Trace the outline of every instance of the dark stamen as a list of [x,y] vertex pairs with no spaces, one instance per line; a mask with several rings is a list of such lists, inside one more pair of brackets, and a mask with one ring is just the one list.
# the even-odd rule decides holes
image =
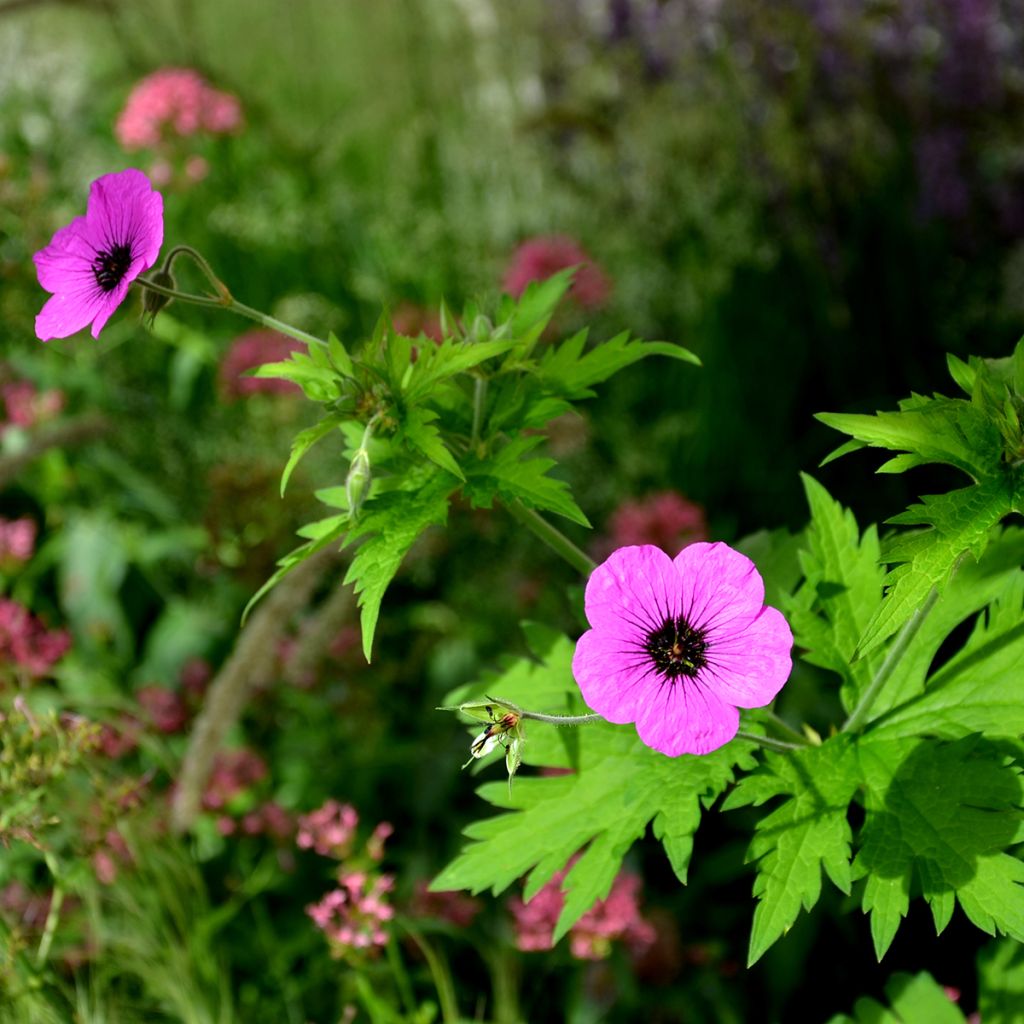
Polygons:
[[132,259],[131,247],[126,244],[118,244],[111,247],[110,251],[102,250],[98,251],[93,262],[92,269],[98,285],[102,291],[109,292],[115,289],[120,283],[129,269]]
[[662,626],[648,635],[644,644],[644,648],[653,661],[656,669],[671,681],[683,676],[693,679],[707,664],[707,643],[705,631],[691,626],[683,616],[672,619],[666,619]]

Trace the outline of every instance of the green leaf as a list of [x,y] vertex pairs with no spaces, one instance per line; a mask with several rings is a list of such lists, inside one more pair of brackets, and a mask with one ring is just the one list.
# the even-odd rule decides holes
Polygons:
[[[960,566],[914,636],[885,687],[877,697],[871,711],[871,732],[875,736],[917,735],[894,720],[903,716],[900,706],[907,705],[908,720],[913,714],[910,704],[925,694],[926,684],[930,689],[942,674],[934,669],[937,654],[955,628],[987,606],[1010,586],[1024,558],[1024,530],[1013,527],[994,530],[985,552],[977,562],[966,561]],[[927,530],[916,534],[903,535],[904,540],[927,537]],[[904,542],[901,546],[903,558],[914,549]],[[963,734],[948,735],[938,730],[946,738],[957,738]]]
[[368,502],[359,518],[345,538],[345,548],[360,538],[368,538],[358,549],[343,581],[354,584],[360,608],[364,656],[370,661],[374,634],[383,596],[406,554],[423,531],[432,525],[442,525],[446,522],[449,498],[456,486],[454,479],[446,473],[439,473],[421,482],[410,478],[409,483],[418,483],[415,489],[391,491]]
[[[530,720],[523,749],[524,764],[565,769],[573,774],[519,778],[512,796],[503,782],[488,783],[477,791],[485,800],[510,812],[472,824],[465,833],[473,841],[433,880],[433,890],[464,889],[499,893],[529,871],[524,898],[529,899],[579,852],[587,849],[568,872],[561,886],[567,898],[554,934],[555,942],[598,900],[608,894],[628,849],[643,835],[649,822],[664,846],[676,875],[685,882],[694,835],[704,806],[708,806],[732,781],[737,767],[748,769],[754,765],[751,745],[737,740],[707,756],[669,758],[641,744],[632,725],[619,726],[598,722],[570,730]],[[451,695],[448,702],[458,702],[461,693],[484,691],[537,710],[561,712],[580,708],[578,691],[570,670],[574,645],[565,637],[549,638],[542,662],[521,658],[497,678],[489,678]]]
[[[900,973],[893,975],[886,987],[886,993],[891,1003],[891,1011],[874,1000],[865,997],[856,1002],[853,1017],[840,1014],[830,1018],[828,1024],[966,1024],[966,1018],[942,987],[928,973],[922,972],[916,975]],[[985,1024],[989,1024],[989,1018],[984,1016]]]
[[699,365],[700,361],[696,355],[683,347],[669,342],[631,339],[628,332],[623,332],[583,353],[587,332],[581,332],[562,344],[548,350],[537,371],[539,378],[550,388],[568,398],[577,399],[591,396],[590,387],[607,379],[623,368],[649,356],[660,355]]
[[887,590],[885,599],[869,622],[859,643],[859,655],[864,656],[878,647],[901,627],[928,598],[934,586],[941,594],[958,559],[967,553],[980,558],[993,526],[1012,510],[1013,496],[1004,477],[995,477],[973,486],[953,491],[943,495],[924,497],[923,502],[893,520],[900,523],[927,523],[933,528],[916,541],[916,551],[910,561],[897,566],[886,576]]
[[282,379],[291,381],[299,386],[308,399],[318,402],[327,402],[336,399],[340,393],[337,374],[330,366],[320,365],[305,352],[295,351],[288,360],[265,364],[255,368],[251,375],[258,378]]
[[977,479],[999,472],[1002,448],[999,432],[986,414],[964,399],[932,398],[916,395],[901,403],[900,412],[879,412],[873,415],[822,413],[817,418],[835,429],[852,436],[856,441],[871,447],[906,452],[907,456],[879,471],[903,471],[914,466],[930,463],[941,463],[955,466]]
[[978,957],[979,993],[978,1011],[984,1024],[1019,1024],[1021,1017],[1021,1008],[1024,1004],[1024,947],[1018,942],[1003,939],[989,944],[980,952]]
[[465,476],[452,454],[442,441],[440,432],[433,422],[439,415],[434,411],[420,407],[410,409],[406,415],[401,428],[401,437],[437,465],[459,479],[464,480]]
[[309,557],[340,538],[345,532],[349,523],[348,514],[331,516],[316,522],[307,524],[300,529],[299,534],[310,538],[308,542],[294,549],[278,561],[278,567],[268,580],[260,587],[247,603],[242,613],[241,622],[244,625],[252,609],[281,579]]
[[856,756],[847,737],[840,735],[818,747],[803,748],[785,756],[766,754],[762,771],[743,777],[723,804],[723,809],[760,804],[773,797],[784,796],[786,801],[759,821],[747,858],[758,865],[754,893],[759,900],[754,916],[747,966],[756,962],[779,937],[789,931],[802,908],[810,911],[820,898],[822,869],[842,892],[849,893],[851,884],[850,864],[852,835],[846,812],[860,781]]
[[331,362],[338,373],[347,378],[354,378],[354,368],[349,354],[333,332],[329,332],[328,337],[328,351]]
[[290,476],[300,460],[316,442],[325,437],[341,424],[344,418],[336,413],[326,417],[316,424],[300,432],[293,440],[290,454],[283,471],[280,488],[280,494],[284,495]]
[[509,351],[517,343],[513,337],[479,342],[469,342],[446,340],[440,345],[429,345],[421,348],[416,363],[412,364],[412,373],[405,393],[407,402],[411,405],[429,399],[438,384],[479,365],[487,360]]
[[[996,600],[979,618],[971,635],[962,648],[929,678],[924,692],[902,703],[872,725],[871,736],[889,738],[933,735],[948,739],[959,738],[975,732],[991,737],[1016,737],[1024,733],[1024,571],[1014,569],[988,579],[987,596]],[[958,587],[955,593],[947,592],[955,618],[964,617],[973,610],[966,602],[957,605],[956,600],[964,588]]]
[[1007,849],[1024,839],[1024,815],[1019,808],[1024,796],[1019,767],[1007,754],[1019,755],[1020,749],[973,736],[950,743],[920,740],[861,741],[858,752],[865,791],[866,817],[853,867],[854,878],[866,878],[862,906],[871,917],[871,929],[878,959],[885,954],[907,910],[915,879],[932,910],[937,932],[943,931],[957,902],[976,926],[992,935],[999,931],[1024,942],[1024,864]]
[[565,482],[545,475],[556,464],[554,460],[547,458],[522,459],[523,455],[537,446],[544,439],[538,436],[520,436],[512,440],[496,453],[485,459],[476,459],[466,465],[466,495],[475,507],[489,508],[496,497],[506,501],[520,500],[530,508],[554,512],[588,528],[590,523],[571,495],[571,491]]
[[811,522],[805,534],[805,545],[800,557],[805,579],[798,591],[784,604],[798,647],[804,647],[804,660],[837,673],[842,679],[841,698],[847,712],[854,707],[873,676],[874,663],[872,659],[853,660],[854,653],[868,623],[881,602],[884,571],[879,565],[880,549],[876,530],[872,525],[861,535],[853,515],[830,496],[823,486],[804,473],[802,477],[811,513]]

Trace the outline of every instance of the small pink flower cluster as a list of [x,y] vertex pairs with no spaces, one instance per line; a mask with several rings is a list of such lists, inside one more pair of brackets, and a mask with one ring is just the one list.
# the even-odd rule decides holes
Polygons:
[[30,677],[37,678],[45,676],[56,662],[67,652],[71,643],[70,635],[64,630],[50,630],[24,606],[10,599],[0,598],[0,663],[9,662],[17,666]]
[[0,418],[0,432],[9,426],[27,429],[56,416],[64,408],[64,393],[58,390],[40,391],[30,382],[23,379],[0,384],[0,399],[3,405],[3,414]]
[[552,235],[532,238],[520,245],[515,251],[503,278],[503,286],[506,292],[517,298],[522,295],[529,283],[548,279],[558,271],[574,266],[578,267],[569,294],[580,306],[589,309],[597,309],[605,304],[610,294],[611,282],[605,273],[579,243],[568,236]]
[[[640,877],[624,870],[617,877],[607,898],[596,903],[570,930],[570,952],[578,959],[597,960],[607,958],[613,942],[622,940],[634,954],[640,955],[652,945],[656,937],[655,929],[641,916],[638,901],[641,885]],[[552,949],[552,934],[565,902],[559,886],[567,873],[562,870],[527,903],[516,897],[508,902],[515,924],[517,947],[524,951],[536,951]]]
[[182,731],[189,720],[189,711],[180,692],[154,683],[138,689],[135,696],[146,718],[159,733],[172,734]]
[[183,138],[202,133],[213,135],[229,134],[239,129],[242,122],[242,109],[237,96],[213,88],[197,71],[181,68],[168,68],[154,72],[138,82],[132,90],[115,124],[115,134],[120,144],[127,150],[156,147],[169,136]]
[[108,829],[94,850],[91,859],[92,868],[97,881],[104,886],[112,885],[116,880],[121,868],[134,865],[135,860],[123,836],[116,827]]
[[28,562],[34,552],[37,529],[35,521],[29,517],[22,517],[11,521],[0,516],[0,570]]
[[219,752],[214,761],[213,769],[202,800],[202,806],[207,810],[221,810],[237,795],[254,784],[263,780],[267,775],[267,765],[259,755],[247,749],[239,749]]
[[313,849],[319,854],[341,860],[351,853],[359,820],[358,812],[349,804],[342,804],[330,798],[320,808],[298,817],[297,845],[302,849]]
[[247,332],[235,339],[221,363],[219,374],[221,392],[225,399],[233,400],[256,393],[286,394],[299,393],[300,389],[292,382],[281,379],[244,376],[245,372],[264,364],[285,361],[293,351],[305,349],[301,343],[272,330],[259,329]]
[[326,937],[334,957],[342,958],[352,951],[367,951],[385,946],[389,937],[384,925],[393,918],[394,910],[386,901],[386,896],[393,888],[393,878],[388,875],[371,876],[361,871],[343,872],[338,875],[339,887],[329,892],[317,903],[307,906],[306,912]]
[[296,826],[293,815],[276,801],[270,800],[244,815],[241,822],[241,832],[248,836],[265,835],[278,842],[289,842],[294,837]]
[[603,558],[620,547],[649,544],[656,545],[673,557],[690,544],[708,539],[708,528],[703,508],[675,491],[666,491],[652,494],[640,500],[623,502],[614,512],[609,523],[609,537],[599,547],[598,556]]

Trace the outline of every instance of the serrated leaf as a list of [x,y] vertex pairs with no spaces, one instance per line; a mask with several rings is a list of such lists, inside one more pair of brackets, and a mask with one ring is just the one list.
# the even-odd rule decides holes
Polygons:
[[[1020,736],[1024,731],[1024,572],[1016,568],[988,578],[986,587],[975,586],[972,593],[955,581],[950,590],[953,625],[974,610],[974,593],[994,602],[979,618],[972,633],[962,648],[928,679],[926,690],[895,707],[872,724],[871,735],[880,738],[932,735],[952,740],[977,732],[993,738]],[[938,619],[939,606],[929,616]],[[931,654],[939,647],[936,639]]]
[[978,955],[979,993],[978,1009],[980,1018],[987,1024],[1020,1024],[1022,1007],[1024,1003],[1024,947],[1018,942],[1004,939],[987,945]]
[[[607,895],[629,849],[653,821],[656,834],[663,840],[674,871],[684,882],[701,809],[730,784],[738,767],[747,769],[753,766],[752,745],[737,740],[707,756],[671,759],[642,745],[633,727],[597,722],[572,730],[577,746],[573,754],[563,741],[560,728],[530,720],[522,753],[525,764],[570,770],[570,775],[519,778],[511,798],[503,782],[486,783],[478,792],[487,801],[510,812],[472,824],[465,833],[473,841],[435,879],[431,888],[500,892],[529,872],[525,896],[528,900],[579,852],[587,848],[561,884],[567,900],[555,931],[556,942],[598,899]],[[570,669],[574,645],[562,636],[548,645],[543,663],[520,658],[498,679],[489,678],[449,696],[484,690],[534,709],[562,713],[568,701],[573,711],[579,706],[579,694]]]
[[757,876],[753,893],[759,900],[754,916],[747,966],[756,962],[778,938],[790,930],[801,909],[811,910],[821,895],[822,869],[840,890],[849,894],[851,882],[850,863],[852,834],[846,812],[860,781],[856,756],[847,736],[839,736],[818,747],[806,747],[785,756],[767,754],[760,772],[743,777],[723,804],[723,809],[759,804],[775,796],[785,796],[785,801],[759,821],[746,859],[757,862]]
[[333,332],[328,333],[328,351],[331,363],[338,373],[349,378],[354,378],[354,368],[350,357],[347,351]]
[[861,534],[852,513],[833,499],[822,485],[806,474],[801,474],[811,514],[811,522],[804,535],[804,546],[800,560],[805,579],[798,591],[783,606],[795,635],[797,645],[806,649],[803,658],[811,663],[837,673],[843,680],[840,693],[844,708],[849,712],[869,684],[875,667],[872,659],[853,660],[854,653],[868,623],[881,602],[884,571],[879,565],[880,551],[877,532],[872,525]]
[[438,413],[418,406],[409,410],[402,424],[401,435],[412,447],[421,452],[434,463],[462,481],[466,478],[452,454],[442,441],[440,431],[434,424]]
[[335,413],[326,417],[316,424],[300,432],[293,440],[290,454],[282,473],[280,492],[283,497],[292,472],[302,458],[316,442],[327,436],[333,430],[341,424],[343,417]]
[[916,975],[900,973],[894,975],[886,985],[886,993],[891,1003],[891,1009],[887,1009],[874,1000],[866,998],[858,1000],[854,1008],[854,1018],[841,1014],[830,1018],[828,1024],[966,1024],[966,1018],[946,992],[929,974],[922,972]]
[[307,398],[319,402],[326,402],[337,398],[340,393],[336,373],[330,366],[318,365],[307,353],[295,351],[288,360],[265,364],[256,368],[250,375],[259,378],[282,379],[290,381],[300,387]]
[[508,351],[516,345],[514,337],[477,342],[467,342],[448,340],[439,345],[431,345],[420,350],[418,359],[412,366],[412,373],[405,391],[408,403],[413,404],[429,399],[438,384]]
[[554,512],[584,526],[590,527],[589,521],[573,499],[568,484],[547,474],[556,464],[554,460],[542,457],[523,459],[524,455],[538,445],[543,439],[537,436],[521,436],[512,440],[496,453],[485,459],[476,459],[465,466],[467,482],[464,493],[476,507],[490,508],[495,497],[507,501],[519,500],[531,508]]
[[631,339],[628,332],[623,332],[583,353],[586,333],[581,332],[559,346],[549,349],[538,368],[537,374],[544,384],[568,398],[577,399],[591,396],[591,386],[607,379],[623,368],[649,356],[660,355],[699,365],[701,361],[695,354],[681,346],[668,342]]
[[857,750],[864,784],[866,817],[853,867],[855,878],[866,878],[862,906],[871,916],[871,930],[879,960],[885,954],[907,910],[915,878],[932,909],[938,931],[948,922],[953,896],[975,926],[991,934],[1002,932],[1024,942],[1024,864],[1007,850],[1024,839],[1024,815],[1019,809],[1024,793],[1017,764],[1007,756],[1008,746],[973,736],[951,743],[919,740],[861,741]]
[[413,490],[396,490],[376,497],[364,507],[359,519],[345,537],[345,548],[361,538],[367,538],[355,554],[344,579],[345,584],[354,584],[359,603],[364,654],[368,663],[371,659],[372,644],[383,596],[406,554],[423,531],[432,525],[442,525],[446,522],[449,498],[456,486],[456,480],[447,474],[441,473],[428,478]]
[[887,590],[885,599],[869,622],[860,641],[858,650],[861,657],[874,650],[897,631],[927,600],[933,587],[941,594],[957,561],[967,553],[980,558],[992,528],[1012,510],[1012,496],[1003,477],[995,477],[973,486],[932,497],[897,518],[900,523],[927,523],[934,528],[915,540],[918,549],[910,562],[898,566],[886,576]]
[[[935,397],[914,396],[901,404],[900,411],[879,412],[873,415],[821,413],[816,418],[835,429],[852,436],[856,441],[869,446],[907,453],[908,457],[901,462],[903,469],[932,462],[952,465],[978,479],[998,472],[1002,451],[999,431],[985,414],[966,400]],[[832,457],[852,449],[847,445]]]

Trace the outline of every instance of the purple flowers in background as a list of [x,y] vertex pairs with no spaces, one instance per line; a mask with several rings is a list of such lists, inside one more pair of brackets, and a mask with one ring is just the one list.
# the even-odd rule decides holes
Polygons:
[[772,701],[791,674],[792,632],[780,611],[764,605],[764,584],[752,561],[723,543],[691,543],[673,559],[658,548],[648,545],[620,548],[591,574],[585,593],[586,614],[591,627],[577,642],[572,671],[588,706],[614,724],[634,722],[642,742],[669,756],[710,753],[735,737],[739,724],[738,708],[763,707]]
[[130,283],[156,262],[163,239],[163,200],[143,173],[132,168],[118,173],[105,175],[92,183],[86,213],[55,233],[49,245],[33,255],[40,285],[53,294],[36,318],[36,334],[43,341],[70,336],[91,323],[94,339],[126,296]]

